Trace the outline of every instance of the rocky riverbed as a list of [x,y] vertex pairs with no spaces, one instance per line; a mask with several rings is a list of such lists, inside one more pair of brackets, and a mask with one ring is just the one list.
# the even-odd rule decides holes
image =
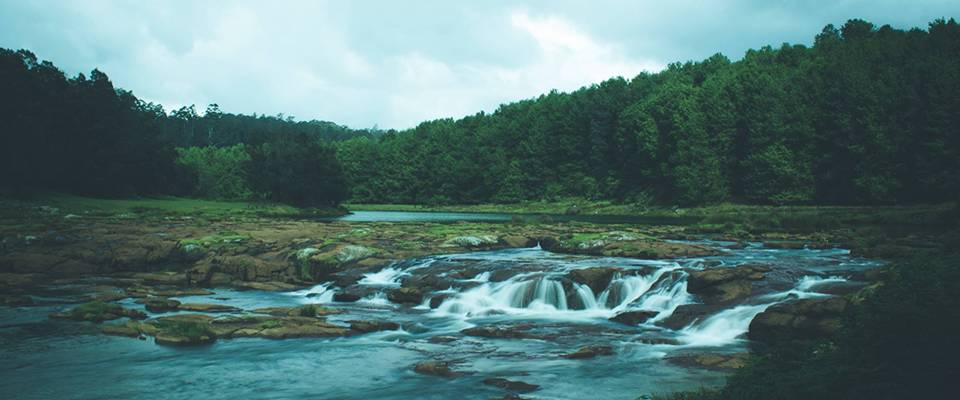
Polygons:
[[[844,233],[716,235],[681,226],[598,225],[579,223],[330,222],[250,218],[216,220],[74,216],[30,212],[2,224],[0,338],[5,348],[4,391],[23,392],[28,399],[67,393],[37,384],[45,378],[66,382],[94,396],[116,397],[118,386],[154,385],[172,390],[161,397],[176,398],[178,384],[203,384],[210,397],[235,397],[236,392],[213,382],[262,372],[277,390],[262,397],[356,397],[372,392],[383,398],[427,398],[511,396],[542,398],[625,397],[721,384],[727,371],[744,365],[747,340],[761,341],[786,335],[834,335],[843,311],[882,276],[879,263],[842,249]],[[120,373],[136,362],[169,372],[172,361],[178,366],[167,377]],[[335,388],[315,386],[332,378],[341,384]],[[269,372],[259,364],[268,353]]]

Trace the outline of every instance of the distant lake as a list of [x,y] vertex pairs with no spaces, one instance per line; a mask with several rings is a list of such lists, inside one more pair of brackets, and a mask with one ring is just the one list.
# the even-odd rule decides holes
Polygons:
[[355,211],[345,216],[323,219],[332,221],[365,222],[447,222],[463,221],[484,222],[508,222],[514,220],[550,222],[584,222],[604,224],[684,224],[698,221],[698,217],[632,216],[588,215],[532,214],[488,213],[450,212],[422,212],[400,211]]

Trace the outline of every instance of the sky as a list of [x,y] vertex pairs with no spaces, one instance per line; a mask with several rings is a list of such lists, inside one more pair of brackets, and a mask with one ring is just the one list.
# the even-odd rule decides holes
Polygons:
[[51,61],[71,76],[97,68],[106,73],[116,85],[170,110],[194,103],[202,113],[208,103],[217,103],[224,112],[295,116],[299,120],[328,120],[355,128],[405,129],[427,120],[494,111],[500,104],[538,96],[551,90],[569,91],[617,76],[631,78],[644,71],[656,72],[673,62],[701,60],[719,51],[735,61],[748,49],[785,43],[809,44],[827,23],[839,26],[853,17],[900,28],[923,27],[936,18],[960,18],[960,0],[868,1],[846,0],[820,1],[745,0],[741,1],[649,1],[631,0],[553,1],[449,0],[391,1],[352,0],[332,1],[214,1],[0,0],[0,47],[32,50],[39,58]]

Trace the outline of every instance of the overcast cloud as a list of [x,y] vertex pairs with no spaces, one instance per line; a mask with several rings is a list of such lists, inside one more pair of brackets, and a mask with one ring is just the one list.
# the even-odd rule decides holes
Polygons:
[[131,90],[141,98],[163,104],[167,110],[195,103],[201,111],[209,103],[218,103],[223,111],[292,115],[300,119],[324,119],[354,127],[408,128],[428,119],[465,116],[481,110],[492,111],[501,103],[537,96],[552,89],[568,91],[615,76],[633,77],[642,71],[658,71],[671,62],[703,59],[718,51],[738,60],[746,49],[786,42],[809,44],[824,25],[859,18],[900,28],[923,27],[937,17],[960,17],[960,2],[954,0],[876,1],[667,1],[334,1],[42,1],[0,0],[0,47],[29,49],[64,69],[70,75],[100,67],[120,87]]

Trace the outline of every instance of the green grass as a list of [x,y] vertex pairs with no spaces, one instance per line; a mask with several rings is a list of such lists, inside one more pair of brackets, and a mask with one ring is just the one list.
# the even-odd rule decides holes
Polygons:
[[164,320],[158,320],[156,323],[157,329],[161,332],[172,335],[194,339],[198,339],[204,336],[212,337],[214,335],[208,323],[200,321],[175,320],[168,319]]
[[118,314],[122,311],[122,307],[120,305],[113,303],[108,303],[101,301],[93,301],[91,302],[85,303],[72,308],[69,312],[72,317],[77,319],[92,315],[98,317],[108,313],[113,314]]

